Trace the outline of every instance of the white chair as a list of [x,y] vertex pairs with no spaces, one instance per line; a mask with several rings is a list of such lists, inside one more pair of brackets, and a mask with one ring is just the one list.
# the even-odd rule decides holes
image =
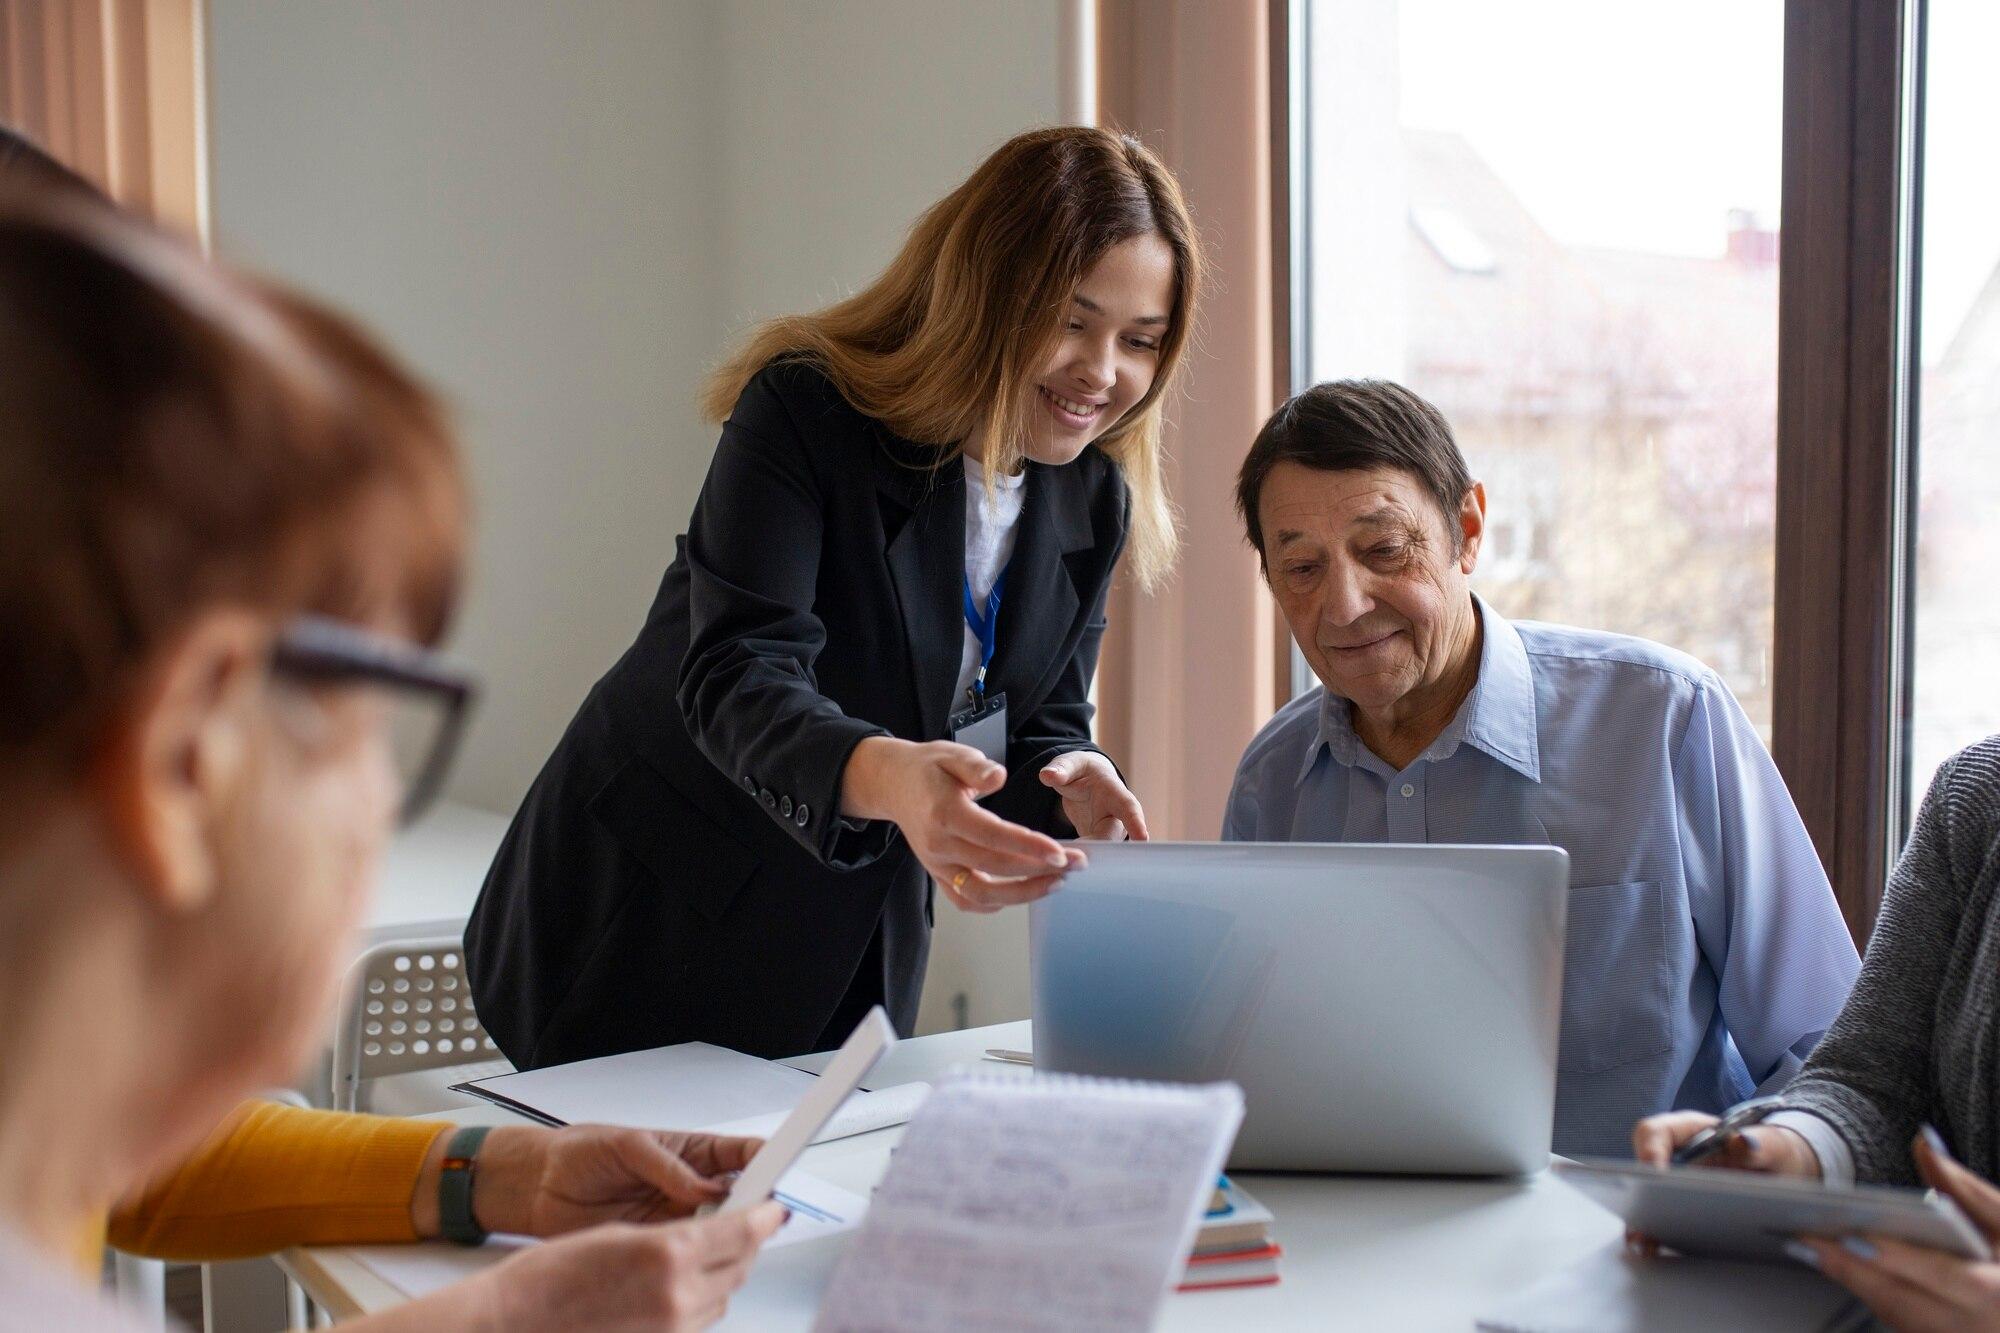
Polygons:
[[388,941],[370,948],[354,963],[346,979],[333,1042],[331,1094],[335,1109],[409,1115],[450,1109],[473,1101],[448,1089],[454,1083],[512,1071],[481,1025],[474,1011],[458,939],[447,937]]

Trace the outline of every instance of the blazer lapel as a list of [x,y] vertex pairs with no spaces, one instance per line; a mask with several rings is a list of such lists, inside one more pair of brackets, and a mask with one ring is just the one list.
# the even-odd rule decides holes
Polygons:
[[1023,716],[1045,680],[1061,664],[1058,660],[1081,603],[1065,556],[1094,544],[1082,469],[1031,464],[1017,539],[1001,604],[995,658],[989,674],[989,694],[1004,690],[1010,694],[1010,723]]
[[877,489],[882,498],[884,529],[889,538],[885,556],[902,618],[910,672],[925,739],[943,738],[960,663],[963,637],[962,594],[965,536],[962,466],[958,459],[936,467],[932,450],[884,434],[883,446],[877,453]]

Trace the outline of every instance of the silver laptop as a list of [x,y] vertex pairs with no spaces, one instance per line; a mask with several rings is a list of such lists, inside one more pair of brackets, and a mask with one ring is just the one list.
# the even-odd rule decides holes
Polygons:
[[1229,1165],[1236,1169],[1503,1175],[1539,1171],[1549,1160],[1562,985],[1569,857],[1554,847],[1153,842],[1089,845],[1090,865],[1031,908],[1034,1055],[1037,1068],[1118,1077],[1182,1081],[1234,1080],[1246,1093],[1246,1112]]

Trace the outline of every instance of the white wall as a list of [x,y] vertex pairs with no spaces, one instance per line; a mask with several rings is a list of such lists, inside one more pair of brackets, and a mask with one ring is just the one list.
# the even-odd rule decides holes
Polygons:
[[993,147],[1020,130],[1055,121],[1059,111],[1056,0],[861,0],[838,4],[800,0],[734,0],[723,8],[719,130],[723,165],[722,224],[727,240],[721,312],[732,325],[833,300],[873,277],[893,254],[916,215],[961,181]]
[[[701,375],[749,321],[839,297],[881,269],[915,216],[1008,135],[1058,116],[1056,0],[256,0],[207,0],[212,212],[217,252],[290,278],[361,315],[446,392],[462,414],[478,511],[471,589],[452,647],[479,669],[487,689],[449,794],[503,814],[512,810],[589,686],[629,642],[692,506],[715,438],[692,406]],[[937,1027],[952,992],[972,988],[974,1022],[1026,1015],[1024,915],[972,920],[944,911],[924,1021]]]
[[455,798],[510,812],[584,692],[633,634],[703,476],[708,430],[697,421],[690,390],[714,346],[717,141],[703,130],[714,95],[714,16],[706,6],[477,0],[213,0],[208,4],[212,215],[217,252],[276,271],[360,314],[441,386],[462,414],[478,510],[471,588],[454,644],[482,673],[487,690],[451,788]]

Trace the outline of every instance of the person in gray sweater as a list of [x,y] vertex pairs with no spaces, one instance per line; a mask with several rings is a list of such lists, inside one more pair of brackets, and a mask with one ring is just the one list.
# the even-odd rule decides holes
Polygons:
[[[1823,1179],[1829,1183],[1927,1184],[1951,1196],[2000,1251],[2000,1114],[2000,736],[1957,753],[1938,770],[1890,882],[1855,988],[1828,1033],[1783,1094],[1785,1109],[1734,1139],[1714,1161],[1726,1167]],[[1886,1322],[1897,1329],[2000,1329],[2000,1264],[1971,1262],[1882,1238],[1854,1238],[1841,1243],[1796,1241],[1790,1252],[1852,1289]],[[1695,1112],[1673,1112],[1643,1119],[1634,1130],[1635,1156],[1663,1166],[1676,1147],[1716,1118]]]

